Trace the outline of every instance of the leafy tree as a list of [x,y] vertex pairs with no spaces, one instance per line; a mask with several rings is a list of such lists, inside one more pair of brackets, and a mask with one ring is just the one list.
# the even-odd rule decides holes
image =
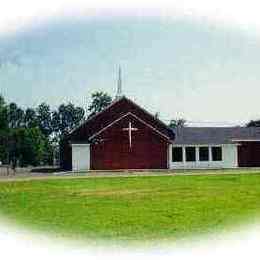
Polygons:
[[36,166],[43,164],[46,160],[46,154],[50,152],[46,149],[46,145],[48,142],[48,140],[43,134],[39,128],[17,128],[12,130],[9,139],[9,148],[10,160],[14,169],[19,163],[19,166],[23,167],[31,165]]
[[253,120],[249,121],[246,125],[246,127],[260,127],[260,120]]
[[45,103],[41,103],[36,110],[37,114],[37,118],[40,130],[41,130],[43,134],[47,137],[51,135],[52,133],[51,113],[50,106]]
[[60,134],[64,135],[68,133],[73,127],[73,121],[74,105],[70,103],[67,105],[63,104],[60,106],[58,111],[59,115],[59,123],[58,128],[60,132]]
[[6,148],[8,146],[6,145],[7,139],[2,137],[0,139],[1,139],[0,142],[0,162],[4,164],[7,164],[8,162],[8,152]]
[[85,117],[85,112],[83,108],[79,107],[75,107],[74,112],[73,123],[73,125],[74,123],[73,128],[79,126],[81,124]]
[[[4,98],[0,95],[0,161],[12,164],[14,169],[17,165],[22,166],[30,165],[35,166],[45,164],[49,165],[53,163],[53,155],[55,152],[56,145],[61,138],[63,136],[67,134],[81,123],[85,118],[85,113],[84,109],[71,103],[60,105],[58,109],[51,111],[50,106],[45,103],[40,104],[36,109],[32,108],[28,108],[24,110],[15,103],[6,104]],[[109,102],[111,102],[111,98],[104,94],[101,98],[100,106],[104,106]],[[97,105],[95,109],[98,110]]]
[[154,116],[156,119],[159,119],[160,115],[159,111],[158,113],[157,111]]
[[60,109],[59,107],[57,111],[53,111],[52,114],[52,119],[51,123],[52,125],[52,129],[55,134],[56,135],[60,135],[61,129],[60,130],[61,122],[61,115],[59,111],[60,111]]
[[39,126],[38,125],[38,120],[36,111],[32,108],[27,108],[25,112],[24,119],[24,124],[27,128],[31,128]]
[[4,107],[6,104],[3,96],[1,94],[0,96],[0,107]]
[[8,130],[9,132],[8,125],[8,108],[3,97],[0,94],[0,161],[6,163],[8,159],[8,152],[6,148],[7,147],[8,135]]
[[111,104],[112,100],[111,96],[108,95],[108,94],[101,91],[102,92],[95,92],[91,95],[91,99],[92,99],[91,103],[88,108],[89,113],[90,111],[89,117],[91,117],[97,113],[100,112],[109,105]]
[[53,165],[54,161],[54,157],[55,149],[56,148],[47,138],[43,138],[43,140],[44,144],[43,149],[44,147],[41,160],[43,165]]
[[177,119],[172,119],[169,124],[169,127],[174,128],[180,127],[184,127],[186,126],[186,122],[187,122],[185,119],[181,118]]
[[64,104],[60,105],[57,111],[53,111],[52,116],[52,128],[55,134],[57,139],[67,134],[76,127],[79,126],[82,121],[85,117],[85,112],[83,108],[79,107],[75,107],[72,103],[67,103],[69,104]]
[[22,127],[24,120],[24,111],[20,108],[18,107],[16,103],[10,103],[9,105],[8,112],[8,116],[9,124],[10,128],[15,128]]
[[0,130],[6,130],[8,127],[8,109],[4,99],[1,95],[0,98]]
[[17,113],[16,113],[18,108],[16,104],[15,103],[11,103],[9,104],[8,113],[8,119],[10,128],[14,128],[16,127]]

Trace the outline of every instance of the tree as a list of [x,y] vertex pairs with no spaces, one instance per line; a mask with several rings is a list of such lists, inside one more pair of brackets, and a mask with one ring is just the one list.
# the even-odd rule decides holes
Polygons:
[[52,121],[51,121],[53,133],[56,135],[60,135],[61,129],[60,130],[61,120],[62,120],[61,117],[59,110],[60,112],[60,107],[57,111],[53,111],[52,114]]
[[260,120],[253,120],[249,121],[246,125],[246,127],[260,127]]
[[[50,106],[45,103],[40,104],[36,109],[32,108],[28,108],[24,110],[15,103],[6,104],[4,98],[0,95],[0,161],[6,163],[11,163],[14,169],[17,165],[22,166],[32,165],[33,166],[47,164],[49,165],[53,163],[53,155],[57,144],[63,136],[67,134],[76,127],[80,125],[85,118],[85,113],[84,109],[71,103],[60,105],[58,109],[51,111]],[[101,105],[105,103],[104,99]]]
[[24,113],[23,109],[19,108],[16,104],[17,103],[10,103],[8,109],[8,113],[9,127],[12,128],[17,128],[22,126],[24,121]]
[[11,130],[9,138],[9,147],[10,161],[14,169],[15,169],[17,165],[24,167],[31,165],[32,166],[37,166],[43,164],[48,161],[49,161],[52,155],[49,149],[48,144],[49,144],[48,140],[44,135],[39,128],[17,128]]
[[25,112],[24,119],[24,123],[25,127],[30,128],[37,127],[38,125],[37,113],[36,112],[33,108],[27,108]]
[[184,127],[186,126],[186,122],[187,122],[185,119],[181,118],[177,119],[172,119],[169,124],[169,127],[174,128],[180,127]]
[[156,119],[159,119],[160,115],[159,111],[158,113],[157,111],[154,116]]
[[55,149],[58,148],[54,146],[52,142],[51,142],[46,138],[43,139],[44,144],[43,148],[44,148],[42,151],[42,156],[41,161],[43,165],[53,165],[54,161],[54,157]]
[[85,116],[85,112],[83,108],[79,107],[75,107],[72,103],[67,103],[69,104],[64,104],[60,105],[57,111],[53,111],[52,114],[52,128],[55,135],[58,140],[62,137],[67,134],[71,131],[76,127],[80,125],[80,123],[84,120]]
[[76,127],[79,126],[82,121],[84,120],[85,116],[85,112],[83,108],[79,107],[75,107],[74,112],[73,122],[74,126],[72,127]]
[[43,134],[47,137],[49,137],[52,133],[51,113],[50,106],[45,103],[41,103],[36,110],[37,114],[37,118],[40,130],[41,130]]
[[100,92],[96,91],[98,92],[94,92],[91,96],[91,100],[92,99],[91,103],[88,108],[89,113],[90,111],[89,118],[96,114],[96,113],[100,112],[109,105],[111,104],[112,100],[111,96],[110,96],[106,93],[102,92],[102,91]]
[[6,130],[8,127],[8,109],[4,99],[0,94],[0,130]]
[[3,96],[1,94],[0,97],[0,107],[4,106],[5,105],[5,101]]
[[8,139],[8,130],[9,132],[8,123],[8,107],[5,102],[4,98],[0,95],[0,161],[4,163],[7,163],[8,159],[7,143]]

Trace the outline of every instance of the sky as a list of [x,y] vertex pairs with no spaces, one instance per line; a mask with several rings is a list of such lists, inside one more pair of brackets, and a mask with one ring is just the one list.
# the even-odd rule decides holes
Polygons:
[[[114,97],[116,90],[119,64],[122,69],[122,77],[123,93],[152,113],[159,112],[161,119],[166,122],[173,118],[185,118],[193,125],[233,125],[242,124],[252,119],[260,118],[259,96],[260,92],[260,38],[258,32],[260,22],[253,15],[243,22],[232,15],[233,20],[223,19],[221,21],[211,14],[214,10],[203,13],[197,9],[180,12],[173,8],[172,12],[149,8],[145,9],[112,8],[108,10],[94,9],[66,12],[58,13],[54,7],[49,16],[44,13],[36,18],[33,14],[37,14],[40,9],[30,15],[24,15],[21,24],[7,15],[0,29],[0,92],[9,102],[14,101],[24,107],[36,106],[42,102],[48,102],[53,108],[64,102],[71,102],[85,107],[89,104],[91,94],[95,91],[104,91]],[[24,17],[30,17],[27,21]]]

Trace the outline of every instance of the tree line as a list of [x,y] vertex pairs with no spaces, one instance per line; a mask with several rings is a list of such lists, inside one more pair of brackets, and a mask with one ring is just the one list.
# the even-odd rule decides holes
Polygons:
[[[3,164],[9,164],[14,168],[18,166],[24,167],[28,166],[53,165],[53,158],[57,157],[57,148],[61,140],[75,128],[79,126],[83,121],[93,116],[97,113],[101,111],[112,102],[112,98],[106,93],[97,91],[92,94],[90,104],[85,108],[76,105],[72,103],[62,104],[55,109],[51,109],[50,105],[43,103],[34,108],[30,107],[24,109],[15,103],[7,103],[2,95],[0,95],[0,162]],[[185,127],[187,122],[182,118],[170,120],[169,126],[173,128],[180,127]],[[251,121],[245,126],[260,126],[260,120]],[[159,118],[159,113],[155,113],[155,118]]]
[[28,166],[51,165],[53,164],[53,159],[57,151],[57,147],[61,139],[76,127],[80,125],[83,121],[99,112],[112,102],[112,98],[107,93],[101,92],[94,92],[91,96],[91,101],[88,107],[84,108],[73,104],[74,103],[60,104],[57,109],[52,109],[47,103],[43,103],[34,108],[30,107],[24,109],[15,103],[7,103],[2,95],[0,98],[0,162],[3,164],[10,164],[14,169],[18,166],[24,167]]

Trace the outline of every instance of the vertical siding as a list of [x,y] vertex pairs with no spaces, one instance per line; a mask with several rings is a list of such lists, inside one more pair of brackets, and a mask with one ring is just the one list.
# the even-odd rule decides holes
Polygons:
[[[99,137],[100,142],[91,145],[91,169],[97,170],[104,169],[164,169],[168,168],[168,150],[168,143],[154,131],[137,120],[129,116],[116,123],[116,124],[104,131]],[[134,127],[138,128],[138,131],[132,133],[132,148],[129,147],[129,141],[128,132],[121,130],[127,126],[130,119]]]

